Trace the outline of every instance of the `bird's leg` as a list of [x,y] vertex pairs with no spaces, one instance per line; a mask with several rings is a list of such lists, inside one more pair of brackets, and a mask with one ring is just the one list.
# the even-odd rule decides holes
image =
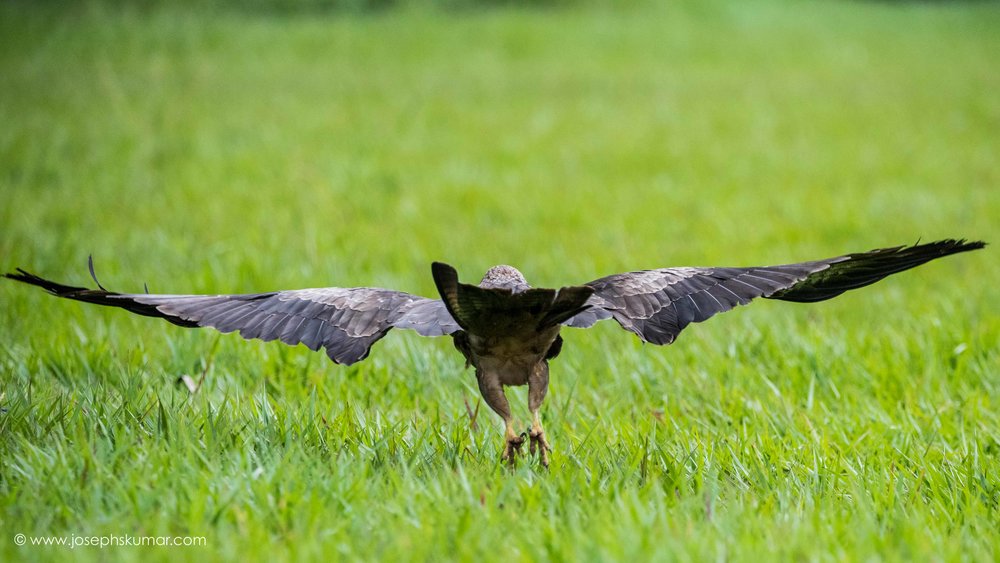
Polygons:
[[541,463],[544,467],[548,467],[549,463],[548,452],[552,450],[547,441],[541,424],[539,411],[547,392],[549,377],[548,364],[546,360],[537,364],[528,381],[529,391],[528,390],[529,408],[533,418],[531,430],[529,434],[530,440],[529,452],[533,455],[537,452]]
[[534,456],[537,450],[542,466],[547,468],[549,464],[549,457],[548,452],[551,452],[551,447],[548,443],[541,425],[538,411],[533,411],[533,420],[531,432],[529,433],[530,441],[529,451]]
[[507,460],[512,470],[515,465],[516,456],[521,454],[521,447],[524,441],[524,434],[517,434],[513,427],[513,420],[508,418],[505,421],[506,428],[505,435],[506,444],[503,459]]
[[503,459],[507,460],[512,469],[515,464],[515,456],[520,453],[520,448],[524,441],[524,435],[518,435],[514,429],[512,417],[508,401],[503,391],[503,387],[498,377],[477,372],[477,379],[481,393],[488,405],[505,421],[505,439],[506,443],[503,455]]

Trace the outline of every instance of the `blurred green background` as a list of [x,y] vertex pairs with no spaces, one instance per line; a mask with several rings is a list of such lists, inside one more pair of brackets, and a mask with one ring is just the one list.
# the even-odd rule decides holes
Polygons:
[[[448,261],[472,282],[494,263],[515,264],[535,286],[560,286],[628,270],[678,265],[766,265],[948,237],[1000,241],[1000,5],[990,2],[603,2],[341,1],[220,2],[3,2],[0,12],[0,268],[22,267],[68,283],[87,284],[86,257],[93,254],[101,283],[114,290],[171,293],[248,292],[282,288],[376,285],[433,296],[429,262]],[[644,347],[613,325],[566,333],[545,416],[556,449],[552,473],[504,473],[497,461],[500,436],[493,418],[470,431],[462,397],[477,398],[474,380],[446,339],[424,340],[398,330],[375,346],[371,360],[346,369],[304,349],[256,344],[54,300],[27,288],[0,282],[0,407],[0,528],[41,534],[137,531],[204,534],[222,557],[462,558],[495,555],[513,559],[742,559],[756,553],[813,560],[904,559],[917,554],[988,559],[997,555],[1000,266],[990,248],[923,268],[814,308],[765,302],[688,329],[671,348]],[[3,536],[0,554],[84,558],[178,556],[178,551],[17,549]],[[190,402],[176,377],[209,372],[207,388]]]

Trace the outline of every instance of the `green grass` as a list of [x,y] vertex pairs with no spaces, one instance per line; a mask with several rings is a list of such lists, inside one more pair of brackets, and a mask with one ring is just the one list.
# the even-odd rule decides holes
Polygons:
[[[433,296],[429,262],[445,259],[473,282],[493,263],[514,263],[539,287],[578,283],[618,271],[674,265],[762,265],[950,236],[1000,241],[1000,6],[990,3],[771,2],[641,4],[617,12],[601,6],[444,11],[410,6],[374,14],[274,13],[86,4],[80,7],[5,2],[0,11],[0,269],[23,267],[63,281],[87,284],[86,257],[92,252],[104,286],[125,291],[232,292],[333,285],[379,285]],[[671,347],[644,346],[612,324],[566,332],[543,415],[555,452],[548,473],[527,462],[510,475],[500,462],[501,427],[486,407],[471,430],[462,399],[479,400],[474,381],[449,341],[393,331],[362,364],[342,368],[307,350],[253,342],[53,299],[26,286],[0,284],[0,560],[292,559],[325,556],[350,560],[996,560],[1000,553],[1000,266],[993,247],[926,266],[817,306],[763,301],[688,328]],[[40,535],[204,535],[207,548],[68,548],[15,546],[14,534]],[[205,387],[193,398],[176,380],[205,371]],[[525,425],[525,392],[510,392]]]

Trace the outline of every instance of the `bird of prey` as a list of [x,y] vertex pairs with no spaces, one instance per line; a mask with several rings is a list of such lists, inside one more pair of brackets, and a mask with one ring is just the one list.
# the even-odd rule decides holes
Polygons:
[[212,327],[224,333],[239,331],[244,339],[279,340],[289,345],[302,344],[315,351],[322,347],[336,364],[352,364],[367,357],[373,344],[393,328],[410,329],[424,336],[449,336],[475,373],[483,399],[505,422],[505,445],[502,457],[512,465],[526,437],[517,431],[503,387],[528,385],[530,453],[548,467],[550,447],[538,416],[549,383],[549,363],[562,349],[561,327],[585,328],[610,318],[645,342],[660,345],[671,344],[685,327],[759,298],[805,303],[823,301],[940,257],[985,247],[982,241],[944,240],[930,243],[879,249],[821,260],[765,267],[674,267],[615,274],[580,285],[552,289],[532,288],[516,268],[504,265],[490,268],[477,286],[460,282],[455,268],[441,262],[432,263],[432,274],[441,299],[422,297],[395,290],[368,287],[304,289],[233,295],[194,295],[130,294],[107,291],[97,280],[90,262],[90,271],[98,290],[63,285],[20,270],[5,277],[41,287],[57,297],[122,308],[140,315],[159,317],[182,327]]

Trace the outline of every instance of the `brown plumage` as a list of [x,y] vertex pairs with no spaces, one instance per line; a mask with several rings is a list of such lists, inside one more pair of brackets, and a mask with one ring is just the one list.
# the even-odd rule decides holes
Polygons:
[[56,296],[124,309],[141,315],[161,318],[183,327],[211,327],[223,332],[238,331],[245,338],[305,345],[314,351],[322,347],[335,363],[350,364],[366,358],[374,344],[393,328],[411,329],[424,336],[450,335],[469,366],[474,367],[481,394],[506,425],[506,444],[503,456],[512,464],[525,438],[513,429],[513,420],[503,387],[528,384],[531,416],[530,449],[547,466],[549,448],[538,413],[548,388],[549,362],[562,350],[561,327],[585,328],[609,317],[647,343],[670,344],[688,324],[699,322],[759,297],[804,303],[824,300],[876,282],[885,277],[947,255],[985,247],[985,242],[944,241],[882,249],[815,261],[767,267],[721,268],[685,267],[638,271],[608,276],[581,285],[552,289],[531,288],[521,273],[511,266],[495,266],[488,271],[478,286],[460,283],[454,267],[434,262],[432,272],[441,300],[381,288],[323,288],[236,295],[184,295],[128,294],[106,291],[94,277],[99,290],[63,285],[20,270],[5,277],[41,287]]

